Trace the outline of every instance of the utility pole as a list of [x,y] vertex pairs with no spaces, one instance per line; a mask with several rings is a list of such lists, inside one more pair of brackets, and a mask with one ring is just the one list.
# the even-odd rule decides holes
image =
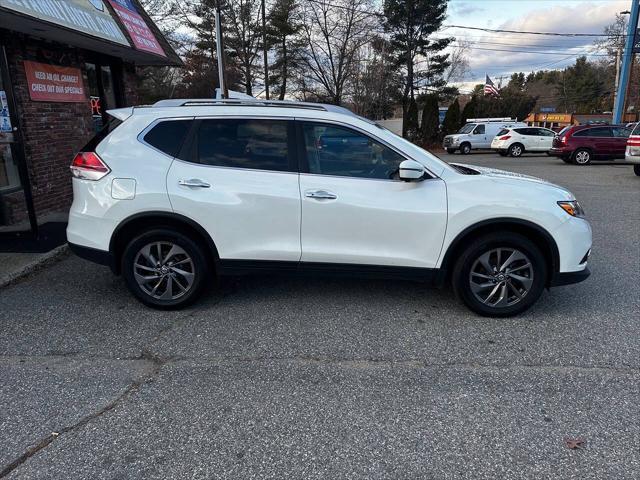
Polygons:
[[218,63],[219,86],[222,99],[228,98],[228,92],[225,85],[224,76],[224,68],[223,45],[222,28],[221,24],[220,5],[219,0],[216,1],[215,14],[216,36],[216,51]]
[[618,96],[618,91],[620,76],[620,63],[622,51],[622,47],[617,48],[616,58],[616,62],[615,67],[616,71],[615,82],[615,86],[614,105],[616,104],[617,94]]
[[268,101],[270,97],[269,92],[269,84],[268,63],[267,52],[266,29],[266,15],[265,0],[262,0],[261,4],[262,10],[262,23],[263,51],[264,66],[265,88],[265,92],[266,98]]
[[638,19],[640,11],[640,0],[632,0],[627,34],[625,42],[624,53],[621,66],[618,85],[614,107],[613,120],[614,125],[622,122],[629,78],[633,61],[637,28],[638,28]]

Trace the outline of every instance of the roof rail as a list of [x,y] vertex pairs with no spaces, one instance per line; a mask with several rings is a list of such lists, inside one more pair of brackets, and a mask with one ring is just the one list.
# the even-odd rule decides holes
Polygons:
[[470,118],[465,121],[468,123],[489,122],[517,122],[517,119],[515,119],[507,117],[495,117],[493,118]]
[[261,106],[266,107],[296,108],[326,111],[328,110],[325,106],[317,103],[300,102],[279,100],[243,99],[235,98],[230,99],[175,99],[161,100],[152,105],[154,107],[175,107],[198,106],[248,106],[257,107]]

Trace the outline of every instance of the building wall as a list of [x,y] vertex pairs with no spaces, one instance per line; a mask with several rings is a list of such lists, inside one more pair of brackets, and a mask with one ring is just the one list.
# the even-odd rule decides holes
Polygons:
[[[91,53],[79,49],[42,41],[20,34],[11,33],[2,35],[1,41],[5,45],[17,111],[36,214],[41,222],[49,214],[60,212],[66,215],[72,200],[72,191],[69,165],[74,156],[94,133],[94,124],[89,103],[35,102],[31,101],[23,61],[30,60],[82,68],[85,91],[89,92],[84,64]],[[123,68],[122,87],[126,106],[136,104],[137,99],[134,67],[125,64]]]

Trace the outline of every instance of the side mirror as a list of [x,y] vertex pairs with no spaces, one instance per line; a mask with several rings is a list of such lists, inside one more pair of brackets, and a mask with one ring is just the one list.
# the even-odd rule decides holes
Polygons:
[[419,162],[412,160],[405,160],[400,163],[399,168],[399,177],[401,180],[409,182],[414,181],[419,181],[424,178],[425,170],[423,166]]

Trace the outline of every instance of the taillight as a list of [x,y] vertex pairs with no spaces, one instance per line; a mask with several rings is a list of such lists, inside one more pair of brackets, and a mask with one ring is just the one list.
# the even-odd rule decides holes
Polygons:
[[510,135],[506,135],[498,138],[500,139],[498,140],[507,140],[511,138],[511,136]]
[[95,152],[80,152],[74,158],[70,167],[73,176],[77,178],[96,181],[99,180],[110,173],[110,169],[100,158]]

